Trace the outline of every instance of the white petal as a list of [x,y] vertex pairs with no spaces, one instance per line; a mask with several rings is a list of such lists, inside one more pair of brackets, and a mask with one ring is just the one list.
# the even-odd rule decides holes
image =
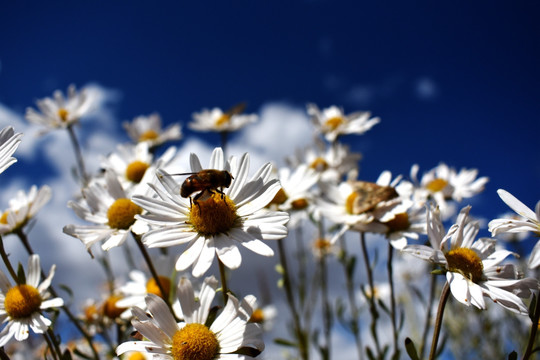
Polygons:
[[536,214],[519,200],[512,195],[508,192],[500,188],[497,192],[502,200],[511,208],[518,214],[522,216],[527,218],[532,221],[537,221]]
[[223,235],[219,235],[214,241],[218,258],[222,261],[224,265],[230,269],[237,269],[241,264],[242,258],[237,246],[234,241],[227,236]]
[[471,303],[471,295],[469,291],[469,287],[468,280],[461,275],[461,274],[448,271],[447,274],[447,280],[450,286],[451,291],[453,296],[460,302],[470,307]]

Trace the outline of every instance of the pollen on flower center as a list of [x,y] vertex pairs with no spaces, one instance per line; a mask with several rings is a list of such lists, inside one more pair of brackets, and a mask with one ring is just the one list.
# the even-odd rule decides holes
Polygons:
[[327,162],[324,158],[320,157],[318,157],[313,161],[311,162],[310,167],[311,168],[319,172],[322,172],[328,169],[329,166]]
[[153,140],[157,139],[159,135],[158,134],[157,132],[151,129],[149,129],[141,134],[139,137],[139,142],[147,141],[149,140]]
[[119,198],[110,206],[107,212],[108,224],[111,228],[127,230],[135,221],[135,215],[142,213],[142,209],[130,200],[126,198]]
[[449,183],[445,180],[441,178],[436,178],[428,183],[426,186],[426,188],[432,192],[438,192],[443,190],[448,184]]
[[137,160],[132,162],[126,167],[125,176],[127,179],[135,183],[139,183],[142,179],[145,173],[149,166],[147,163]]
[[220,126],[225,124],[231,121],[231,116],[227,114],[223,114],[215,121],[215,125]]
[[105,301],[103,305],[103,314],[109,318],[111,319],[115,319],[119,317],[126,309],[126,308],[116,306],[116,304],[122,297],[117,295],[113,295],[108,297]]
[[147,358],[140,352],[133,352],[130,356],[125,359],[129,360],[144,360]]
[[275,205],[280,205],[286,202],[288,198],[288,197],[283,188],[280,188],[279,190],[274,197],[270,202],[268,205],[268,206]]
[[256,323],[263,323],[265,319],[263,310],[260,308],[258,308],[254,310],[249,320],[249,322]]
[[308,207],[309,203],[308,202],[305,198],[300,198],[291,202],[291,205],[292,209],[297,210],[302,210]]
[[388,228],[389,232],[393,232],[402,231],[408,229],[410,226],[409,218],[407,213],[397,213],[393,219],[384,223]]
[[1,215],[0,219],[0,223],[2,224],[6,224],[6,225],[8,224],[7,217],[9,213],[10,212],[6,211]]
[[448,271],[459,273],[468,279],[476,283],[484,279],[483,270],[483,264],[478,254],[473,250],[469,248],[458,248],[451,250],[445,254]]
[[147,294],[148,293],[149,293],[157,295],[165,299],[167,299],[169,295],[170,286],[170,282],[171,283],[169,278],[164,276],[158,276],[159,280],[159,282],[161,286],[165,292],[165,296],[163,296],[157,283],[153,277],[149,279],[146,285]]
[[172,339],[172,343],[171,354],[174,360],[211,360],[215,358],[219,350],[219,343],[214,333],[209,328],[202,324],[196,323],[191,323],[186,325],[175,333]]
[[232,200],[226,195],[214,192],[207,198],[208,199],[195,201],[191,206],[189,223],[194,227],[197,232],[203,235],[216,235],[220,233],[225,233],[231,229],[237,220],[236,206]]
[[330,118],[325,121],[325,126],[326,126],[332,130],[334,130],[344,123],[344,119],[340,116],[336,116]]
[[7,314],[13,319],[19,319],[28,317],[33,313],[39,311],[42,301],[39,291],[33,286],[26,284],[21,284],[10,289],[6,294],[4,304]]
[[63,122],[67,122],[68,121],[68,117],[69,113],[65,108],[60,108],[57,113],[59,117]]

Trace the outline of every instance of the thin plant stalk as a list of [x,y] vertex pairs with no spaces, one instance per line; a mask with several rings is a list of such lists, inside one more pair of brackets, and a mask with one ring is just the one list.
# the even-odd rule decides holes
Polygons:
[[222,288],[222,293],[223,297],[224,305],[227,304],[228,298],[228,294],[229,290],[228,287],[226,270],[225,266],[222,261],[218,257],[218,263]]
[[[427,338],[429,331],[430,326],[432,317],[432,311],[431,311],[435,297],[435,292],[437,280],[437,275],[431,274],[429,294],[428,302],[426,308],[427,309],[425,318],[424,327],[420,349],[420,355],[419,353],[420,358],[423,358],[426,346]],[[436,267],[432,266],[433,270]]]
[[540,319],[540,300],[538,297],[540,293],[537,292],[536,297],[536,302],[534,312],[531,318],[532,322],[530,334],[527,346],[524,354],[522,360],[528,360],[531,356],[534,351],[533,348],[537,336],[539,317]]
[[298,343],[298,347],[301,359],[305,360],[309,360],[309,351],[307,338],[302,329],[298,312],[295,302],[290,279],[290,275],[286,258],[286,254],[283,239],[277,240],[277,241],[280,258],[281,266],[283,270],[283,283],[289,308],[292,316],[294,329]]
[[369,287],[371,293],[367,296],[369,303],[369,307],[371,315],[371,323],[370,327],[372,335],[375,345],[378,357],[382,356],[381,355],[381,349],[378,338],[377,333],[377,321],[378,317],[379,317],[375,299],[375,290],[373,278],[373,272],[371,266],[364,232],[360,232],[361,246],[367,273]]
[[362,339],[361,340],[360,331],[359,316],[360,312],[356,302],[356,299],[354,287],[354,278],[353,280],[354,272],[348,270],[348,257],[345,242],[343,237],[340,237],[340,241],[343,254],[343,262],[345,274],[347,296],[348,298],[351,314],[351,330],[354,336],[355,341],[359,360],[363,360],[364,358]]
[[442,326],[442,322],[445,306],[450,294],[450,288],[448,282],[446,282],[442,290],[437,312],[433,333],[433,337],[430,351],[429,360],[434,360],[437,352],[437,346],[440,333]]
[[67,128],[68,133],[75,153],[78,170],[80,179],[83,187],[88,186],[88,176],[85,169],[84,159],[83,158],[81,148],[72,125],[71,123]]
[[10,274],[13,279],[17,284],[18,280],[18,277],[16,272],[13,268],[9,260],[9,257],[6,252],[4,246],[3,240],[1,236],[0,237],[0,255]]
[[393,247],[389,241],[388,243],[387,269],[388,273],[388,280],[390,288],[390,305],[391,319],[393,334],[394,355],[393,358],[397,358],[399,353],[398,342],[398,333],[396,315],[396,310],[395,293],[393,277],[393,253],[394,255]]
[[325,339],[325,349],[321,350],[322,359],[327,360],[330,358],[331,348],[331,341],[332,319],[332,312],[328,295],[328,270],[326,260],[326,254],[322,254],[319,259],[320,273],[320,281],[321,289],[322,305],[323,327],[323,331]]

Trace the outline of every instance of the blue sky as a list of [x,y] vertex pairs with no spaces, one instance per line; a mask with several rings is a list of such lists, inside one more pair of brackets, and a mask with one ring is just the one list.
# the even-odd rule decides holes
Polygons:
[[[3,4],[0,13],[0,126],[15,122],[17,130],[26,129],[22,117],[26,108],[57,89],[64,91],[71,82],[80,87],[91,84],[110,97],[94,127],[102,126],[99,135],[83,137],[89,154],[104,154],[121,134],[121,121],[158,111],[166,123],[181,122],[186,139],[196,137],[202,143],[218,144],[218,137],[195,134],[185,127],[193,112],[212,106],[227,107],[246,100],[249,110],[274,120],[280,137],[268,139],[255,130],[239,134],[232,148],[255,148],[255,144],[266,143],[256,156],[270,161],[284,154],[278,143],[305,144],[309,128],[303,123],[305,104],[312,101],[322,107],[341,105],[346,111],[369,110],[382,121],[364,136],[344,139],[364,154],[359,177],[373,182],[384,169],[407,176],[411,165],[417,162],[425,172],[442,161],[454,167],[478,168],[481,176],[491,177],[484,192],[474,204],[472,213],[491,219],[509,210],[496,194],[498,187],[509,191],[532,208],[540,198],[540,152],[538,142],[540,131],[540,52],[540,4],[526,1],[458,2],[346,1],[275,1],[216,2],[78,1],[39,2],[19,1]],[[28,148],[33,137],[27,136],[21,146],[20,163],[1,176],[0,184],[5,188],[58,181],[54,175],[69,170],[69,166],[44,164],[64,151],[55,141],[65,144],[67,140],[57,133],[39,142],[49,148],[39,153]],[[63,207],[70,192],[53,201]],[[287,115],[300,119],[293,124],[282,120]],[[191,142],[196,149],[201,143]]]

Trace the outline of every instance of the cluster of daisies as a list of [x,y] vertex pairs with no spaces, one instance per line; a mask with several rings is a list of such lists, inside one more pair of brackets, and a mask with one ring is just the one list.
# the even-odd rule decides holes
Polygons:
[[[101,304],[87,303],[81,322],[86,325],[86,337],[105,336],[107,326],[130,322],[136,337],[113,348],[118,356],[134,354],[155,359],[252,359],[264,350],[260,320],[261,309],[254,295],[238,298],[208,272],[216,262],[221,269],[236,270],[242,265],[241,248],[262,256],[273,257],[272,241],[286,238],[290,230],[314,223],[319,233],[312,245],[316,257],[328,256],[350,232],[371,233],[387,239],[393,248],[436,265],[444,272],[452,294],[460,303],[486,309],[485,297],[515,313],[528,314],[527,302],[538,289],[536,278],[525,278],[513,263],[502,263],[513,253],[498,246],[495,238],[477,238],[480,223],[472,219],[469,205],[458,211],[459,204],[483,191],[488,177],[479,177],[476,169],[455,169],[443,163],[419,176],[419,166],[413,164],[408,178],[385,171],[373,182],[358,179],[361,154],[352,152],[341,140],[343,135],[362,135],[381,121],[366,111],[347,114],[337,106],[321,109],[310,103],[306,109],[315,129],[313,144],[287,159],[287,165],[277,169],[270,162],[251,172],[249,154],[226,156],[222,147],[214,148],[208,163],[203,165],[197,154],[191,154],[188,169],[181,164],[175,147],[162,148],[165,143],[182,139],[182,132],[179,123],[163,129],[158,113],[139,117],[122,124],[133,143],[118,145],[115,151],[102,157],[98,174],[87,174],[81,157],[77,158],[81,186],[79,194],[66,205],[85,223],[65,225],[62,232],[79,240],[93,257],[97,247],[100,254],[131,241],[138,243],[151,275],[135,270],[130,273],[131,282],[111,285],[110,296]],[[0,271],[0,317],[5,325],[0,332],[0,348],[14,338],[19,341],[28,339],[29,329],[38,334],[46,333],[53,323],[42,312],[65,309],[64,302],[51,287],[55,265],[43,282],[39,255],[33,254],[26,238],[26,229],[38,212],[51,198],[51,188],[34,186],[27,192],[19,191],[0,217],[0,235],[18,235],[30,254],[26,274],[14,271],[6,258],[9,276]],[[79,154],[73,127],[97,108],[92,92],[69,87],[66,97],[60,92],[37,102],[37,110],[29,108],[25,118],[47,130],[67,129]],[[245,106],[240,103],[226,111],[216,108],[195,113],[189,127],[194,130],[220,132],[224,137],[258,120],[256,115],[243,113]],[[520,216],[492,220],[488,227],[492,235],[532,232],[540,236],[540,201],[534,212],[505,190],[499,190],[499,196]],[[0,132],[0,173],[17,161],[13,156],[22,136],[9,126]],[[534,248],[527,263],[532,270],[540,265],[540,241]],[[218,289],[225,292],[221,311],[213,307]],[[150,256],[147,249],[160,248],[168,257]],[[446,231],[443,224],[457,216],[455,223]],[[421,242],[426,234],[429,243]]]

